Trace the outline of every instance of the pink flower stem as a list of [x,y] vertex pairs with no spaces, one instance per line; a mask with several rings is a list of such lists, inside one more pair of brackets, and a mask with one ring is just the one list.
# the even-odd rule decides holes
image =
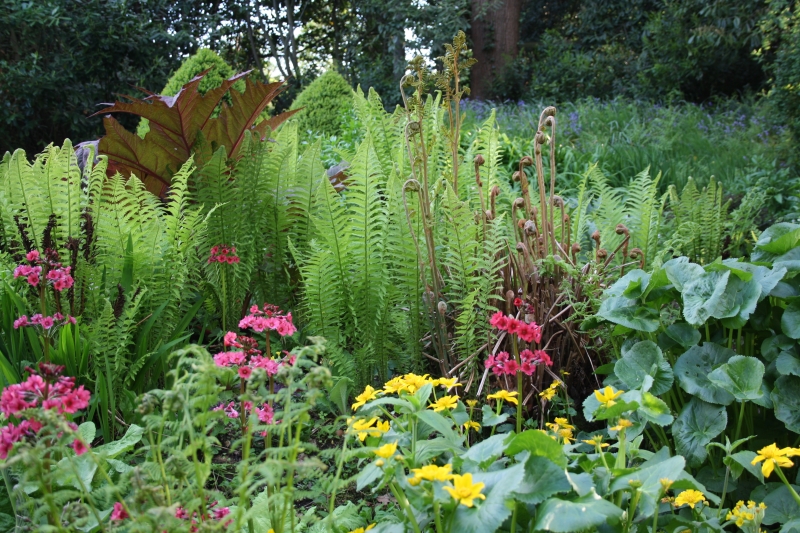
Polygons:
[[521,360],[518,345],[517,337],[512,334],[512,341],[514,356],[517,362],[518,368],[516,375],[517,379],[517,389],[518,395],[516,429],[517,434],[521,434],[522,424],[522,405],[523,401],[522,380],[522,372],[518,369],[521,365]]
[[[46,298],[46,294],[45,290],[46,284],[40,281],[39,288],[40,309],[42,317],[47,317]],[[43,335],[44,353],[44,362],[49,364],[50,360],[49,354],[50,342],[49,335],[45,334]],[[45,266],[42,273],[42,280],[46,280],[46,266]]]

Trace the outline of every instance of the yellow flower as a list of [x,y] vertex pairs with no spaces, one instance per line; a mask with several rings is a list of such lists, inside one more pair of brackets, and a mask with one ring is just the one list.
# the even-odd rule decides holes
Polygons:
[[352,406],[353,411],[355,411],[359,408],[364,405],[368,402],[376,398],[379,392],[369,385],[367,385],[365,389],[361,394],[356,397],[356,402]]
[[481,482],[472,484],[472,474],[468,473],[463,475],[453,475],[453,481],[454,487],[445,486],[443,489],[450,493],[451,496],[462,504],[468,507],[472,507],[474,499],[479,498],[484,500],[487,498],[481,492],[485,484]]
[[[368,420],[364,419],[355,421],[352,425],[352,430],[356,433],[359,440],[363,442],[368,435],[376,437],[389,430],[390,425],[388,421],[380,422],[376,416]],[[372,426],[377,423],[376,427]]]
[[402,377],[399,376],[392,379],[385,383],[383,391],[386,394],[398,394],[406,388],[405,383]]
[[376,456],[386,459],[390,458],[397,450],[397,443],[390,443],[384,445],[380,447],[376,450],[374,452]]
[[674,482],[674,481],[668,478],[660,478],[659,481],[662,487],[662,489],[665,493],[669,489]]
[[766,479],[773,471],[776,465],[780,468],[788,468],[793,466],[793,462],[788,458],[796,455],[800,455],[800,451],[792,448],[785,448],[779,449],[774,443],[759,450],[757,455],[750,463],[754,465],[762,461],[764,462],[762,466],[762,473]]
[[466,402],[469,407],[473,408],[477,405],[478,401],[475,399],[470,399],[466,400]]
[[413,394],[418,390],[428,383],[432,383],[433,380],[430,379],[428,374],[421,376],[411,373],[404,375],[403,377],[404,385],[404,389],[411,394]]
[[451,396],[444,395],[435,402],[430,404],[428,408],[432,409],[436,412],[442,411],[446,409],[453,409],[457,406],[458,396],[453,395]]
[[496,393],[487,396],[488,399],[497,399],[506,401],[515,405],[518,405],[518,400],[516,397],[518,393],[517,391],[510,392],[505,390],[501,390]]
[[607,408],[609,408],[617,402],[615,400],[625,392],[621,391],[614,392],[612,386],[606,386],[602,391],[598,390],[594,391],[595,396],[600,403]]
[[570,442],[575,440],[573,437],[573,430],[569,428],[562,428],[557,431],[558,438],[559,436],[562,440],[563,444],[570,444]]
[[431,465],[426,465],[420,468],[412,469],[416,483],[412,484],[418,484],[420,480],[435,481],[446,481],[452,478],[453,476],[451,472],[452,468],[452,465],[448,463],[443,466]]
[[754,501],[748,501],[746,506],[743,501],[738,501],[734,509],[727,514],[726,520],[735,520],[735,524],[741,528],[747,522],[753,522],[755,527],[759,527],[762,522],[766,506],[763,502],[757,505]]
[[610,430],[619,432],[623,429],[632,427],[633,425],[634,424],[630,421],[626,419],[620,418],[616,426],[611,427]]
[[553,381],[548,388],[543,391],[539,394],[540,397],[548,401],[552,400],[555,396],[557,392],[558,387],[561,383],[558,381]]
[[376,523],[372,523],[365,528],[361,527],[354,530],[350,531],[350,533],[364,533],[376,527]]
[[443,388],[448,389],[455,387],[461,386],[463,384],[457,383],[458,379],[454,377],[452,378],[439,378],[432,381],[433,386],[437,386],[441,385]]
[[469,429],[474,429],[475,431],[479,431],[481,427],[481,426],[478,422],[472,421],[468,421],[463,424],[463,425],[466,431],[469,431]]
[[379,467],[380,467],[384,466],[385,462],[381,459],[379,459],[375,461],[375,465]]
[[555,423],[559,426],[563,428],[570,429],[574,429],[573,425],[569,424],[569,422],[566,418],[560,417],[556,417],[555,419]]
[[704,496],[702,492],[692,489],[681,492],[675,499],[674,504],[677,507],[684,505],[689,505],[692,509],[701,502],[708,503]]
[[583,440],[583,442],[591,445],[597,447],[602,448],[607,447],[610,445],[608,444],[603,442],[603,436],[601,435],[597,435],[592,438],[593,439]]

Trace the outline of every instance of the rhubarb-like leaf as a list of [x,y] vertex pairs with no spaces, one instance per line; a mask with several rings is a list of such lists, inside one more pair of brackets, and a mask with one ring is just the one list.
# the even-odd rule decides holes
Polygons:
[[[221,146],[225,147],[228,158],[236,159],[246,131],[250,130],[263,139],[269,131],[274,129],[297,111],[285,112],[256,124],[257,119],[274,98],[284,89],[282,81],[266,84],[250,80],[245,72],[225,80],[221,86],[201,95],[197,89],[207,70],[190,81],[174,96],[166,96],[149,93],[144,99],[123,95],[126,100],[113,103],[96,113],[105,115],[103,122],[106,135],[99,140],[99,153],[109,157],[109,172],[119,172],[125,175],[136,174],[151,192],[163,196],[169,187],[173,175],[193,154],[199,167]],[[110,113],[128,113],[148,119],[150,129],[143,139],[134,133],[126,130]],[[245,78],[245,91],[230,90],[235,82]],[[230,91],[232,104],[228,104],[222,99]],[[211,116],[218,107],[220,111],[217,117]]]

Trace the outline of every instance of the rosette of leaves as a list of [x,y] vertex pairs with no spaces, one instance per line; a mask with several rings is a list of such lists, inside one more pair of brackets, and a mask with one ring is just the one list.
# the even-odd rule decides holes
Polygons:
[[[219,87],[210,90],[204,95],[200,93],[199,86],[208,70],[190,80],[175,96],[151,94],[142,99],[124,96],[130,102],[118,101],[95,113],[106,115],[103,119],[105,134],[99,141],[98,153],[108,156],[110,173],[119,172],[125,176],[135,174],[151,192],[163,196],[172,182],[172,177],[193,154],[198,167],[210,160],[217,148],[224,146],[228,158],[236,159],[248,130],[263,138],[297,111],[289,111],[257,123],[259,116],[283,89],[283,82],[265,83],[254,81],[244,72],[223,81]],[[127,113],[149,120],[150,130],[144,138],[125,129],[110,113]],[[239,81],[244,81],[244,92],[229,90]],[[230,95],[231,104],[225,102],[226,95]],[[219,114],[215,117],[215,111],[219,106]]]

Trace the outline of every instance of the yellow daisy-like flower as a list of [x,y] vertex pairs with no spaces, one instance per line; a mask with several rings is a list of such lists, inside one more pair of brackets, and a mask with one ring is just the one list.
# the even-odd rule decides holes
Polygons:
[[398,376],[393,378],[385,383],[383,391],[386,394],[398,394],[406,389],[406,384],[402,377]]
[[397,448],[397,443],[391,443],[383,445],[376,450],[374,452],[376,456],[386,459],[390,458],[396,452]]
[[632,427],[633,426],[632,422],[626,419],[620,418],[618,421],[617,425],[610,428],[610,430],[619,432],[623,429]]
[[350,531],[350,533],[364,533],[376,527],[376,523],[372,523],[365,528],[363,527]]
[[581,442],[597,447],[602,448],[607,447],[610,445],[603,442],[603,435],[595,435],[592,439],[584,440]]
[[614,392],[612,386],[608,386],[603,389],[594,391],[594,394],[597,399],[604,407],[609,408],[617,402],[615,400],[625,392],[621,391]]
[[374,417],[368,420],[362,419],[353,422],[351,428],[356,434],[360,441],[364,441],[368,435],[375,437],[379,437],[383,433],[389,430],[390,426],[389,421],[379,421],[377,417]]
[[457,378],[453,377],[454,378],[439,378],[432,381],[433,386],[441,386],[446,389],[449,389],[455,387],[461,386],[463,385],[457,382]]
[[693,510],[696,504],[703,502],[707,504],[707,501],[704,496],[702,492],[693,489],[689,489],[682,492],[675,498],[674,505],[677,507],[684,505],[689,505]]
[[566,418],[560,417],[556,417],[554,420],[557,425],[563,428],[570,429],[574,429],[574,426],[570,424],[568,420]]
[[473,408],[477,405],[478,401],[475,399],[470,399],[466,400],[466,402],[469,407]]
[[763,518],[767,506],[763,502],[757,505],[754,501],[748,501],[746,505],[743,501],[738,501],[734,509],[727,514],[726,520],[735,520],[735,524],[739,527],[742,528],[745,522],[753,522],[755,526],[759,526]]
[[757,456],[752,460],[751,464],[756,464],[763,461],[762,469],[762,473],[766,479],[773,471],[776,465],[780,468],[788,468],[793,466],[793,462],[789,458],[800,454],[800,451],[792,448],[785,448],[779,449],[774,443],[759,450]]
[[668,478],[660,478],[659,481],[662,487],[662,489],[665,493],[669,489],[674,482],[674,481]]
[[458,400],[458,396],[453,395],[449,396],[446,395],[441,397],[435,402],[432,403],[427,407],[437,412],[443,411],[447,409],[454,409],[457,405]]
[[415,474],[413,479],[417,480],[417,485],[421,480],[432,481],[445,481],[449,480],[453,477],[452,470],[452,465],[449,463],[443,466],[431,465],[426,465],[420,468],[410,470]]
[[356,402],[351,405],[354,412],[359,408],[377,397],[380,391],[375,390],[371,385],[367,385],[365,389],[361,394],[356,397]]
[[515,405],[518,405],[518,401],[517,397],[518,393],[517,391],[510,392],[505,390],[501,390],[496,393],[488,395],[487,398],[490,399],[496,399],[506,401]]
[[472,421],[468,421],[463,424],[463,425],[466,431],[470,431],[468,430],[473,429],[476,431],[480,431],[481,426],[478,422]]
[[558,438],[562,439],[562,444],[569,444],[575,440],[573,436],[573,430],[569,428],[562,428],[557,431]]
[[453,487],[446,486],[442,488],[452,495],[451,496],[461,504],[471,508],[474,504],[474,499],[479,498],[484,500],[487,498],[481,492],[485,485],[483,482],[473,483],[472,478],[472,474],[468,473],[463,475],[453,475]]
[[411,373],[404,375],[403,378],[404,383],[405,387],[405,390],[411,394],[413,394],[422,387],[426,384],[431,383],[433,380],[430,379],[428,374],[421,376]]
[[548,401],[552,400],[555,395],[557,394],[557,390],[560,384],[560,381],[553,381],[548,388],[543,391],[539,394],[540,397]]

